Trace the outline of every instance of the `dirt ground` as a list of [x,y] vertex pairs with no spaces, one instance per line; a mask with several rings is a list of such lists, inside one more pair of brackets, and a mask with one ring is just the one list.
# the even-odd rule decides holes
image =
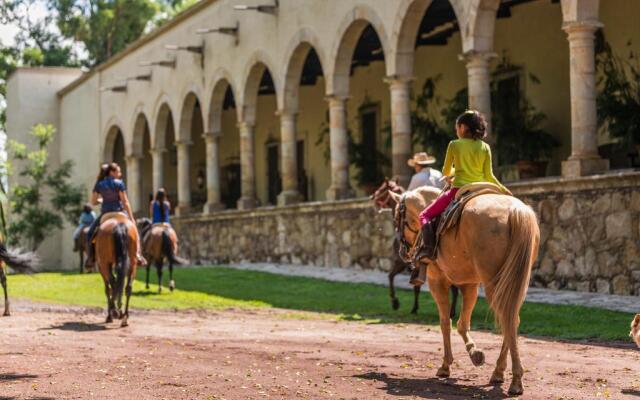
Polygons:
[[[119,328],[119,324],[103,325],[103,315],[97,310],[20,303],[14,309],[13,316],[0,319],[0,399],[400,399],[484,399],[505,397],[508,382],[499,387],[487,385],[499,350],[500,337],[489,333],[475,333],[474,338],[487,355],[487,365],[473,367],[457,334],[453,339],[455,360],[451,379],[437,379],[435,374],[441,359],[441,337],[438,328],[404,324],[373,324],[329,320],[317,314],[269,310],[228,310],[220,312],[181,311],[177,312],[133,311],[128,328]],[[640,395],[640,351],[626,344],[563,343],[521,337],[521,352],[525,369],[525,399],[638,399]]]

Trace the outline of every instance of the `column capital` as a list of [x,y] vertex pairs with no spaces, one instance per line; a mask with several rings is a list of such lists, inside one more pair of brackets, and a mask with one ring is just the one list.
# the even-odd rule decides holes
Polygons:
[[385,76],[382,81],[392,86],[395,85],[407,85],[412,83],[416,78],[412,76],[411,76],[389,75],[391,76]]
[[206,142],[214,141],[219,139],[221,136],[221,132],[215,132],[212,131],[208,132],[204,132],[202,135],[202,136]]
[[275,113],[275,115],[281,118],[293,118],[297,117],[298,113],[298,111],[282,109],[283,110],[277,110]]
[[497,57],[497,53],[490,51],[486,51],[470,50],[465,52],[458,55],[458,59],[465,62],[469,64],[476,63],[488,64],[492,59]]
[[350,99],[350,96],[344,95],[327,95],[324,100],[328,102],[330,107],[331,107],[332,104],[345,106],[346,102]]
[[167,152],[167,149],[165,148],[152,148],[148,150],[151,155],[162,155],[162,154]]
[[251,123],[243,121],[238,121],[236,125],[238,129],[249,129],[255,127],[255,123]]
[[129,160],[140,160],[144,158],[144,155],[140,153],[134,153],[126,156],[125,159],[128,163]]
[[180,148],[181,147],[187,147],[192,145],[194,143],[190,140],[177,140],[173,143],[175,143],[176,147]]
[[604,26],[600,21],[594,20],[586,20],[582,21],[569,21],[563,23],[562,28],[567,34],[578,33],[583,33],[592,34],[598,29]]

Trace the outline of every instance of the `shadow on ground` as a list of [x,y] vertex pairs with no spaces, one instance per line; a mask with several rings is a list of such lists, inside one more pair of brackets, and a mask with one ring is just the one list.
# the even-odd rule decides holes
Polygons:
[[380,390],[385,390],[388,395],[403,397],[409,396],[427,399],[438,399],[455,400],[475,398],[492,399],[502,399],[510,397],[505,394],[500,386],[488,385],[481,386],[469,385],[464,384],[462,380],[456,379],[424,378],[413,378],[391,377],[385,373],[373,372],[363,374],[354,376],[356,378],[383,382],[386,386]]
[[57,325],[53,325],[49,327],[38,329],[41,330],[59,330],[66,331],[83,332],[87,332],[102,331],[108,328],[103,324],[88,323],[82,322],[67,321]]

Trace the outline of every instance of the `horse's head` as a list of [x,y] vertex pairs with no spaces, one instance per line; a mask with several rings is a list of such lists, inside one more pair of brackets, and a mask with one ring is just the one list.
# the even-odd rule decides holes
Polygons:
[[374,208],[376,208],[376,210],[393,208],[396,204],[392,197],[388,193],[395,193],[399,194],[404,192],[404,189],[400,186],[394,181],[389,179],[390,178],[386,178],[381,185],[370,197],[374,204]]
[[428,187],[422,187],[415,190],[406,192],[403,194],[397,194],[393,192],[388,193],[396,203],[394,210],[394,223],[396,235],[399,245],[399,255],[404,262],[409,263],[413,263],[421,226],[419,216],[422,211],[437,198],[440,192],[439,189]]
[[143,231],[152,225],[152,221],[148,218],[144,217],[142,218],[138,218],[136,221],[137,226],[139,231],[141,232]]

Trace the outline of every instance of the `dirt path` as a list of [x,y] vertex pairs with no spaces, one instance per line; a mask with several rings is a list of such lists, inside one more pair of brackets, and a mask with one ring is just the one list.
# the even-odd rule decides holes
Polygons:
[[[114,325],[104,328],[102,315],[89,310],[33,306],[22,303],[10,318],[0,318],[0,399],[311,399],[446,399],[503,398],[508,385],[496,388],[487,385],[499,348],[499,336],[475,332],[474,339],[486,351],[488,364],[479,368],[473,367],[457,334],[453,339],[456,362],[452,368],[452,379],[445,380],[434,378],[441,359],[439,329],[402,324],[368,324],[327,320],[316,314],[293,314],[277,310],[205,312],[133,312],[129,328],[121,329]],[[638,398],[640,394],[640,352],[631,347],[560,343],[523,338],[521,344],[525,375],[525,399],[555,399]]]

